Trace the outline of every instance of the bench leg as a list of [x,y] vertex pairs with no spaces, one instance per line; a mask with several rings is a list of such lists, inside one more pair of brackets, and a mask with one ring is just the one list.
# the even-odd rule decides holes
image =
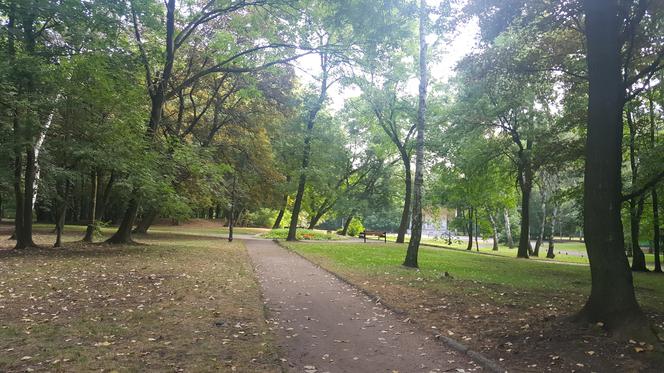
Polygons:
[[364,235],[363,240],[364,238],[364,243],[366,243],[366,235]]

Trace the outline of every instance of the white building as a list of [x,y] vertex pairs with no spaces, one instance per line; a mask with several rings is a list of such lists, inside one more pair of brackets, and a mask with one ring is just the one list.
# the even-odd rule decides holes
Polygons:
[[[432,209],[423,210],[423,219],[422,236],[436,238],[446,237],[449,231],[448,227],[450,222],[456,215],[456,211],[451,209],[443,208],[438,208]],[[411,232],[410,226],[407,232],[410,236]]]

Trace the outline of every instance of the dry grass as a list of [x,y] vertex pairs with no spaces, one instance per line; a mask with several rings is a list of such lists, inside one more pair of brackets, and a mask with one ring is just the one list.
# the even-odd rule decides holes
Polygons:
[[[131,246],[86,245],[70,242],[80,237],[78,233],[67,237],[66,249],[43,249],[20,252],[0,250],[0,371],[201,371],[278,372],[280,368],[274,342],[265,324],[262,301],[245,249],[241,243],[230,244],[218,238],[170,235],[152,235],[142,240],[146,245]],[[35,239],[41,244],[51,243],[54,237],[42,231]],[[0,243],[0,248],[11,248],[12,242],[5,239],[6,228]]]

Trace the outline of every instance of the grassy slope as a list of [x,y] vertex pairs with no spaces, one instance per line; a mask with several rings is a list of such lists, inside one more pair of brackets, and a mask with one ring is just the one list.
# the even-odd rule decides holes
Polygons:
[[[242,243],[230,244],[219,239],[166,234],[154,234],[142,239],[148,246],[111,247],[103,245],[68,244],[66,250],[44,250],[21,253],[0,251],[0,371],[22,371],[28,369],[67,371],[115,370],[124,371],[170,371],[181,369],[188,371],[280,371],[274,344],[264,322],[263,309],[259,290]],[[44,231],[35,236],[39,243],[52,242],[53,237]],[[67,242],[81,238],[77,234],[66,237]],[[11,243],[2,237],[0,246],[8,247]]]

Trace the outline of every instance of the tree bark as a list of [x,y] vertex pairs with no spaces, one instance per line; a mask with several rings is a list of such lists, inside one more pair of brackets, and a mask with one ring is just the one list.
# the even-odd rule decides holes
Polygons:
[[543,201],[542,202],[542,216],[540,228],[540,232],[537,239],[535,247],[533,251],[533,256],[538,257],[539,255],[539,251],[544,239],[545,230],[546,226],[546,195],[542,194]]
[[489,213],[489,217],[492,227],[492,236],[493,244],[492,251],[497,251],[499,250],[498,241],[498,231],[496,219],[492,213]]
[[96,216],[99,219],[106,219],[106,209],[110,200],[111,193],[116,177],[115,172],[112,171],[110,175],[107,183],[104,189],[103,193],[101,193],[100,199],[97,203],[97,207]]
[[656,188],[654,188],[651,192],[653,215],[653,240],[654,258],[655,265],[654,272],[662,273],[661,260],[660,255],[661,247],[660,249],[661,239],[660,234],[659,211],[659,203]]
[[147,234],[147,232],[158,216],[158,210],[155,208],[150,208],[142,217],[137,224],[136,228],[134,229],[133,233],[142,234]]
[[646,266],[645,255],[641,249],[639,241],[640,235],[640,222],[642,217],[644,206],[644,196],[636,197],[630,200],[630,243],[632,251],[632,263],[631,270],[636,271],[647,272],[648,270]]
[[402,160],[404,166],[405,188],[404,203],[402,211],[401,221],[398,229],[396,243],[404,243],[406,234],[408,229],[411,209],[412,193],[412,180],[410,158],[406,150],[402,148],[400,151]]
[[23,217],[22,232],[23,240],[27,245],[31,247],[35,246],[32,235],[33,219],[33,209],[32,198],[34,194],[35,166],[35,159],[34,146],[30,144],[26,146],[25,180],[24,181],[23,212]]
[[514,243],[512,234],[511,229],[511,225],[509,216],[509,212],[507,208],[506,207],[503,211],[504,217],[505,228],[507,244],[510,249],[514,248]]
[[473,207],[470,207],[468,211],[468,242],[466,250],[470,251],[472,250],[473,242],[473,211],[474,213]]
[[296,197],[294,202],[287,240],[288,241],[295,241],[301,206],[307,179],[306,173],[310,162],[311,142],[313,134],[313,130],[316,118],[326,99],[328,86],[328,57],[326,53],[320,53],[321,62],[322,76],[319,96],[316,102],[309,112],[306,121],[306,130],[302,155],[302,162]]
[[281,227],[281,223],[287,207],[288,201],[288,194],[284,194],[283,200],[282,202],[282,206],[272,227],[272,229],[277,229]]
[[91,192],[90,201],[91,205],[89,211],[89,219],[88,224],[85,235],[83,239],[84,242],[93,242],[94,234],[96,226],[96,213],[97,205],[96,207],[98,184],[98,173],[94,170],[91,175]]
[[416,138],[416,164],[413,199],[413,207],[411,229],[411,234],[405,259],[403,265],[407,267],[418,268],[418,254],[422,230],[422,211],[424,164],[424,139],[426,115],[426,102],[428,78],[427,63],[427,49],[425,24],[428,18],[428,12],[426,6],[426,0],[420,0],[419,11],[419,81],[418,108],[416,128],[417,133]]
[[519,180],[522,195],[521,204],[521,231],[519,239],[519,245],[517,255],[518,258],[528,258],[529,254],[532,250],[530,240],[529,214],[530,199],[532,187],[532,171],[530,165],[529,155],[524,154],[522,153],[520,157],[521,159],[522,169],[520,173]]
[[138,209],[139,204],[137,198],[131,198],[128,205],[122,220],[117,230],[114,235],[109,238],[106,242],[110,244],[124,244],[133,243],[132,234],[132,230]]
[[623,127],[622,122],[622,111],[625,93],[622,83],[619,29],[621,24],[619,20],[619,0],[584,0],[588,73],[589,81],[588,122],[585,155],[584,190],[584,231],[591,272],[591,293],[585,305],[578,315],[579,320],[595,323],[600,321],[609,329],[623,336],[635,337],[639,340],[656,340],[635,297],[632,276],[624,249],[624,237],[621,216],[622,194],[621,175]]
[[554,243],[555,227],[557,215],[558,207],[554,205],[554,206],[551,217],[550,230],[549,240],[547,253],[546,257],[552,260],[555,256],[554,249]]
[[352,220],[353,220],[354,216],[352,214],[348,216],[348,217],[344,223],[341,234],[344,236],[346,236],[348,232],[348,230]]
[[[56,197],[55,206],[55,226],[56,240],[53,247],[57,248],[62,246],[62,234],[64,230],[65,221],[67,204],[69,193],[70,185],[69,180],[65,181],[64,190],[60,191],[61,198]],[[58,189],[56,183],[56,191]]]

